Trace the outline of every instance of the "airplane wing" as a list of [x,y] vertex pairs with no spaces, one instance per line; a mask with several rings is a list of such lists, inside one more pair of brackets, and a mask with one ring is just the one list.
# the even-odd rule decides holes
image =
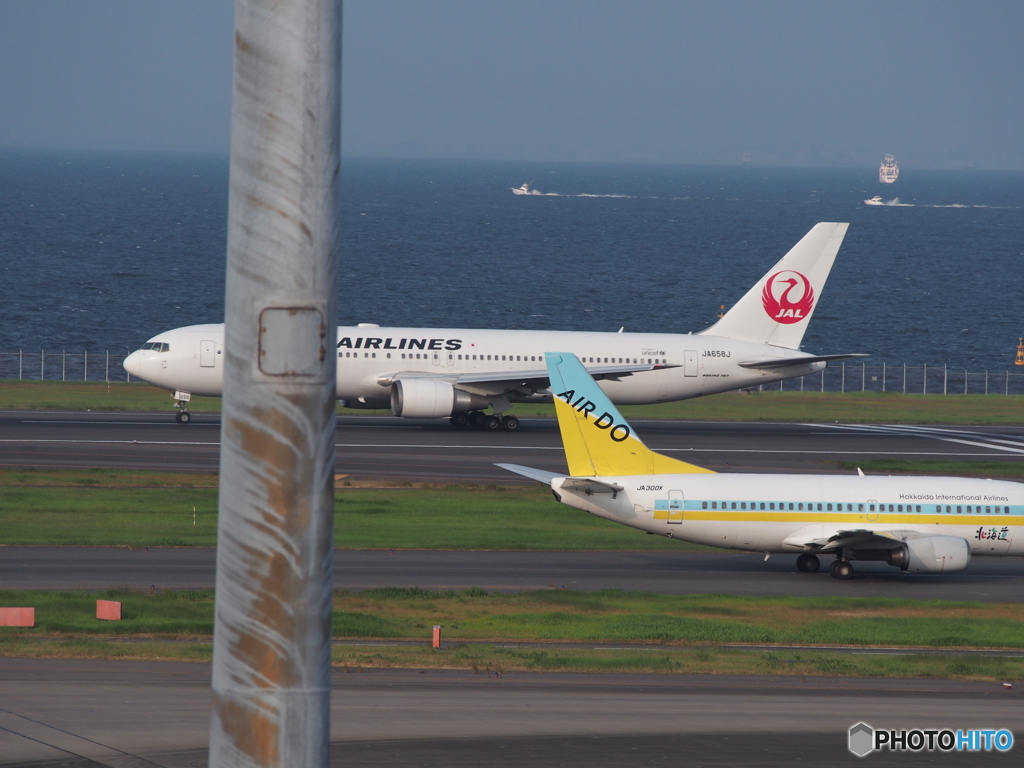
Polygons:
[[932,534],[906,530],[895,530],[877,531],[869,529],[852,529],[848,530],[837,530],[830,535],[812,538],[795,535],[784,541],[784,545],[819,554],[825,554],[841,549],[857,550],[880,549],[889,549],[906,540],[924,538]]
[[[448,381],[461,389],[485,395],[498,395],[520,389],[534,392],[546,388],[550,385],[548,372],[545,368],[529,371],[489,371],[447,375],[442,371],[402,371],[377,379],[379,384],[387,386],[400,379],[426,378]],[[623,364],[590,367],[588,371],[595,380],[615,380],[641,372],[679,367],[675,365],[653,364]]]
[[810,356],[779,358],[765,360],[741,362],[737,364],[741,367],[751,369],[770,369],[787,367],[795,365],[817,362],[829,362],[866,357],[871,353],[850,353],[845,354]]

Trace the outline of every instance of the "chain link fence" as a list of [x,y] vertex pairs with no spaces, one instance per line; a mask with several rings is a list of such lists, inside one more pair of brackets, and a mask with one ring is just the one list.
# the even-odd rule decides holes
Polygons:
[[30,351],[0,351],[0,379],[39,380],[130,382],[131,377],[122,365],[129,353],[94,352],[82,351],[72,352]]
[[[859,363],[830,364],[822,373],[759,386],[758,390],[837,392],[894,392],[908,394],[957,394],[1024,395],[1024,370],[976,371],[945,365],[932,366],[870,365]],[[128,353],[55,351],[0,351],[0,379],[87,381],[132,381],[122,364]]]
[[988,370],[976,371],[946,365],[930,366],[918,366],[854,363],[833,363],[819,374],[791,379],[760,386],[759,390],[839,392],[894,392],[907,394],[954,395],[977,394],[1004,395],[1024,395],[1024,369],[993,371]]

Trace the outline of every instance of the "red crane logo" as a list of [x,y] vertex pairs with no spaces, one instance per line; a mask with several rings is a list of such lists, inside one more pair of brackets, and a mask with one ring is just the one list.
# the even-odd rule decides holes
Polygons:
[[762,301],[766,313],[775,321],[785,324],[793,324],[808,318],[813,308],[814,300],[814,293],[809,281],[803,274],[788,269],[771,275],[763,288]]

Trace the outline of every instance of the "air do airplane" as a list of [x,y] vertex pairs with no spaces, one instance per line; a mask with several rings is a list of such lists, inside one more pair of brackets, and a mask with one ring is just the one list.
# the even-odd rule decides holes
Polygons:
[[847,475],[811,475],[720,474],[649,450],[572,353],[547,353],[546,359],[569,472],[568,476],[512,464],[496,465],[550,486],[558,502],[637,529],[704,545],[767,553],[794,553],[798,570],[809,573],[818,572],[822,556],[834,556],[829,573],[839,580],[853,576],[853,561],[882,561],[911,573],[963,572],[974,556],[1024,555],[1024,537],[1018,536],[1024,525],[1024,483],[949,477],[915,477]]
[[[697,397],[817,373],[830,361],[865,356],[861,354],[811,355],[799,348],[847,229],[847,223],[818,223],[713,326],[697,334],[610,333],[511,330],[383,328],[373,324],[337,328],[337,396],[348,408],[391,408],[396,416],[421,419],[449,417],[456,426],[474,425],[490,429],[517,430],[519,419],[507,413],[515,402],[551,402],[548,374],[542,361],[546,350],[572,348],[614,403],[647,404]],[[131,375],[174,393],[180,424],[189,422],[188,403],[192,395],[220,396],[222,392],[224,343],[224,325],[195,325],[160,333],[127,357],[123,365]]]

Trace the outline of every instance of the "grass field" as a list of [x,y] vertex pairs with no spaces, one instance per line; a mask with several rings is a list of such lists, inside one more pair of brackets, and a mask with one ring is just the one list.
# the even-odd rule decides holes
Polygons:
[[[1018,396],[982,395],[902,395],[894,393],[850,393],[772,392],[732,393],[657,405],[622,407],[622,413],[629,419],[653,419],[816,422],[829,421],[864,423],[1024,424],[1024,399]],[[173,402],[170,393],[142,383],[63,382],[0,380],[0,408],[34,410],[157,411],[174,412]],[[521,417],[554,417],[553,406],[520,404],[513,411]],[[220,399],[194,397],[189,408],[196,412],[220,411]],[[390,412],[340,409],[339,413],[372,417]]]
[[[543,486],[529,487],[481,486],[368,489],[340,487],[336,493],[335,545],[352,549],[604,550],[693,551],[708,548],[651,536],[558,504]],[[214,546],[216,541],[217,476],[110,470],[0,470],[0,545]]]
[[[335,646],[334,662],[357,672],[362,667],[438,667],[494,671],[535,670],[869,675],[1019,679],[1024,675],[1024,658],[967,656],[954,650],[968,648],[1019,648],[1024,646],[1024,605],[847,598],[755,598],[721,595],[676,596],[610,591],[587,593],[557,590],[500,595],[475,588],[458,592],[432,592],[413,589],[379,589],[353,594],[334,594],[333,636],[339,638],[423,640],[423,646],[374,648],[362,646]],[[31,629],[0,628],[0,654],[11,656],[210,659],[213,606],[212,592],[129,593],[116,591],[99,594],[0,591],[0,605],[35,605],[38,626]],[[944,655],[852,656],[828,652],[831,645],[928,647],[954,649]],[[611,641],[625,645],[624,649],[502,648],[495,644],[528,641]],[[822,646],[817,651],[741,652],[715,647],[724,643]],[[94,618],[94,599],[122,600],[124,622],[101,622]],[[427,648],[432,625],[441,623],[447,646],[442,652]]]
[[849,462],[841,462],[842,467],[852,470],[859,468],[869,473],[902,474],[916,474],[1008,478],[1024,477],[1024,462],[1007,462],[923,460],[880,459]]

